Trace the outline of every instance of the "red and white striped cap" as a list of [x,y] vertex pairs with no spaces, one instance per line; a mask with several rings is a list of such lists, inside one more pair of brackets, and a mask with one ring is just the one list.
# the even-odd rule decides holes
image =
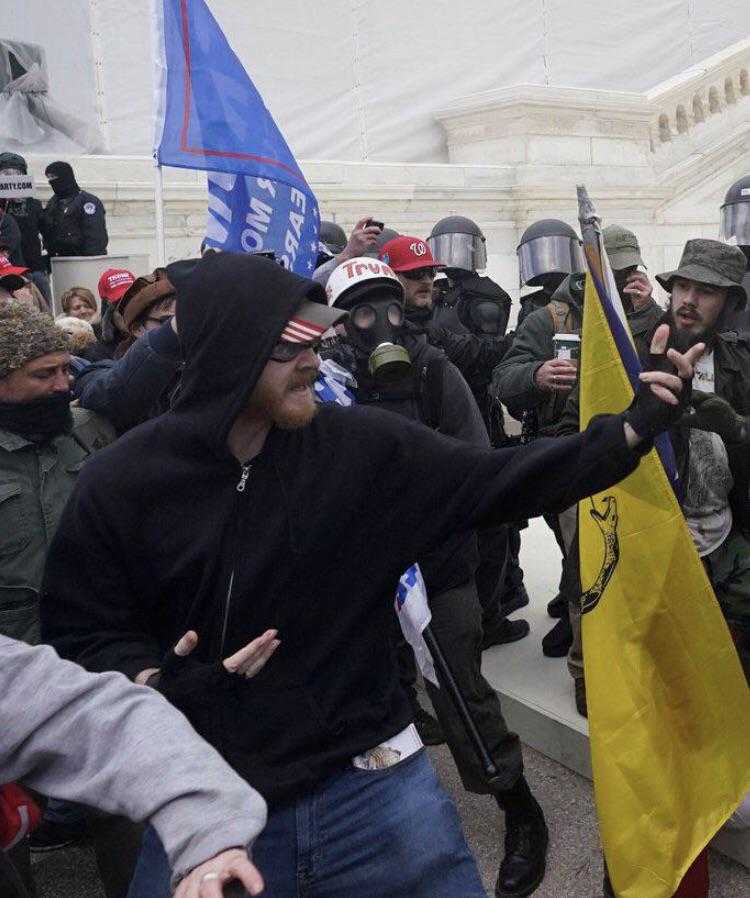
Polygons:
[[320,339],[325,332],[348,315],[340,309],[329,308],[326,304],[305,300],[294,315],[287,323],[279,339],[283,341],[295,343],[310,343]]

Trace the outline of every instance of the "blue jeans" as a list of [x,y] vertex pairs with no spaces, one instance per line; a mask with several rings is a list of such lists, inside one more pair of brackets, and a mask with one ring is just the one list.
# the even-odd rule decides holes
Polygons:
[[[403,898],[487,898],[475,864],[466,843],[453,802],[440,785],[424,749],[398,764],[383,771],[367,771],[351,768],[326,780],[313,792],[270,813],[267,825],[253,846],[253,860],[264,876],[268,898]],[[127,898],[169,898],[170,870],[156,831],[149,827],[144,834],[141,852]]]

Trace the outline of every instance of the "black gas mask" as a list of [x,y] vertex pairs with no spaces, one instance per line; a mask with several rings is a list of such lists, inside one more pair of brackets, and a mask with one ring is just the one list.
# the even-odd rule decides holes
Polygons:
[[410,373],[412,365],[410,355],[404,346],[400,344],[400,334],[404,319],[404,304],[393,296],[382,294],[367,298],[351,306],[349,317],[344,324],[348,338],[360,360],[366,359],[367,371],[372,378],[382,383],[398,381]]
[[472,325],[472,330],[478,333],[494,336],[498,336],[504,323],[504,310],[496,303],[489,300],[471,301],[468,310],[468,315]]

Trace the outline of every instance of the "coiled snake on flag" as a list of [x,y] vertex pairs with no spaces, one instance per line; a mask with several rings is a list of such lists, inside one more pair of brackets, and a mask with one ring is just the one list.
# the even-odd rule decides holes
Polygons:
[[619,559],[620,552],[617,528],[618,524],[617,501],[614,496],[608,496],[603,498],[604,508],[603,512],[598,511],[593,499],[590,500],[592,507],[588,512],[597,525],[602,535],[604,542],[604,555],[600,571],[592,586],[583,593],[580,601],[582,613],[586,613],[594,609],[599,602],[613,574]]

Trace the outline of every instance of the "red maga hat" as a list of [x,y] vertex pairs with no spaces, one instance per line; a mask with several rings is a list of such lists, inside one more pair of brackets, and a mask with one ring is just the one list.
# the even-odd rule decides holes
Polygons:
[[446,267],[435,260],[427,243],[419,237],[399,236],[384,244],[379,254],[379,259],[386,263],[396,273],[423,268],[442,269]]
[[115,303],[119,301],[135,281],[135,277],[130,271],[122,269],[107,269],[101,276],[98,283],[98,291],[101,298],[111,303]]

